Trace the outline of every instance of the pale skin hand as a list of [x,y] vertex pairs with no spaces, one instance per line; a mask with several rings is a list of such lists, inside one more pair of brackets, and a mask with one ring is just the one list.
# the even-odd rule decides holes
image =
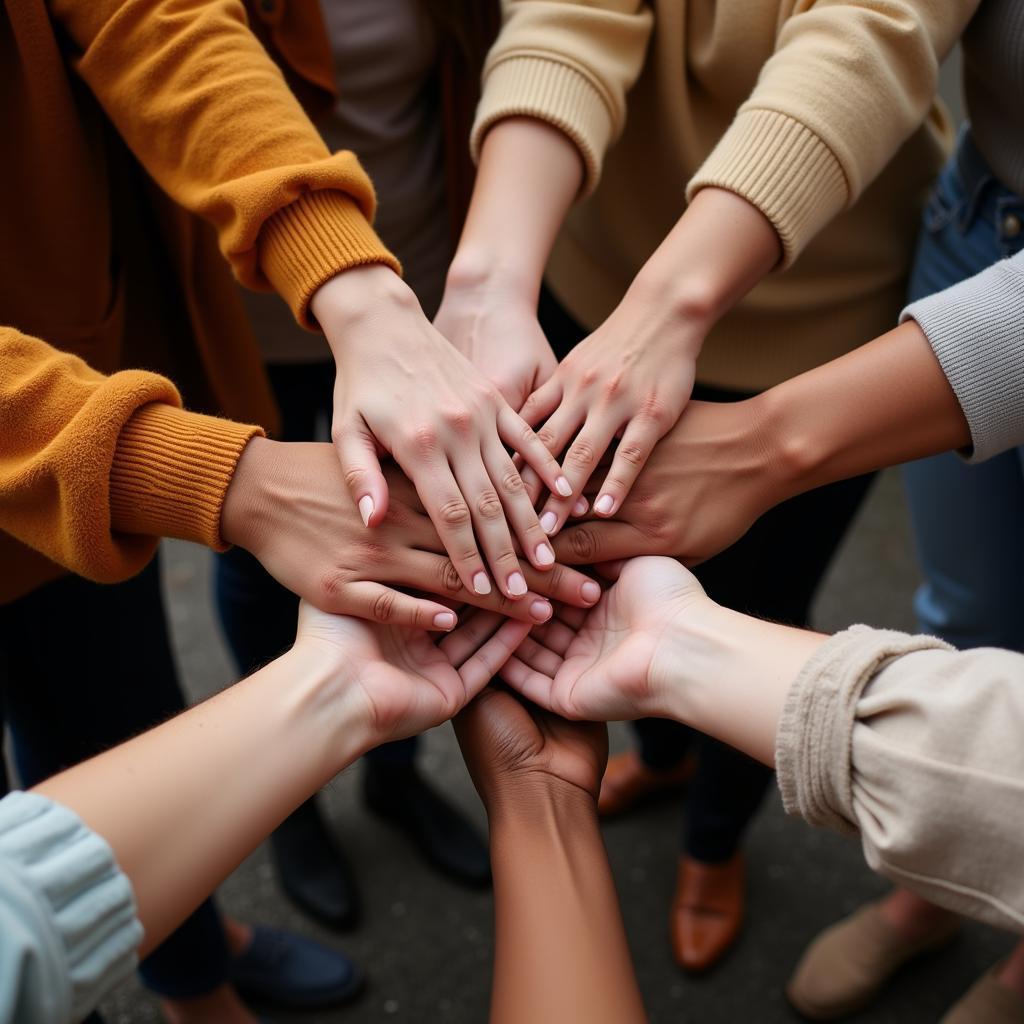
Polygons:
[[[405,626],[441,630],[454,628],[456,617],[450,605],[468,603],[532,622],[544,622],[552,613],[549,597],[575,605],[592,606],[601,594],[598,585],[581,574],[558,566],[544,573],[525,568],[526,597],[514,601],[495,591],[483,596],[465,587],[408,481],[393,466],[388,470],[392,496],[387,513],[370,533],[347,498],[343,473],[331,444],[279,443],[256,437],[244,450],[223,504],[221,530],[224,540],[248,549],[281,584],[326,611]],[[427,592],[440,600],[405,593],[396,588]]]
[[615,720],[652,716],[674,719],[724,741],[769,765],[774,761],[775,738],[786,695],[803,666],[826,638],[818,634],[769,623],[722,608],[709,600],[693,575],[672,558],[638,558],[626,563],[618,581],[591,613],[568,614],[534,630],[500,674],[519,693],[546,709],[572,719]]
[[597,823],[596,797],[607,754],[607,734],[603,725],[572,723],[521,704],[513,694],[487,688],[455,720],[456,731],[471,775],[486,806],[490,823],[495,895],[495,961],[490,1024],[557,1024],[574,1019],[600,1024],[641,1024],[646,1018],[626,942],[615,889]]
[[435,647],[425,633],[334,617],[302,605],[294,648],[248,679],[157,728],[42,783],[36,790],[69,808],[111,845],[118,864],[131,881],[145,935],[139,954],[149,953],[299,804],[367,750],[389,739],[417,734],[441,723],[483,688],[530,627],[481,612]]
[[310,307],[328,339],[337,367],[332,433],[350,495],[367,526],[379,526],[388,512],[388,486],[380,466],[380,452],[389,452],[414,485],[466,588],[484,596],[492,589],[488,566],[501,592],[511,599],[525,598],[527,589],[513,540],[513,534],[529,562],[540,571],[551,567],[550,548],[506,445],[535,470],[555,493],[572,493],[556,461],[495,387],[426,320],[413,293],[390,268],[375,265],[353,268],[329,280],[313,296]]
[[[758,209],[735,194],[710,187],[699,192],[682,217],[637,276],[620,303],[604,323],[569,354],[545,385],[533,393],[522,410],[523,417],[534,426],[553,454],[566,450],[565,470],[575,495],[579,495],[617,437],[618,444],[593,506],[597,515],[610,516],[620,507],[658,442],[677,421],[693,390],[696,361],[707,334],[720,317],[778,263],[782,249],[774,228]],[[541,524],[549,535],[561,528],[576,501],[552,494],[542,511]],[[529,487],[534,481],[524,472]]]
[[576,146],[558,130],[530,118],[509,118],[498,123],[487,133],[482,146],[471,206],[448,274],[444,298],[434,324],[497,387],[513,409],[520,410],[530,394],[548,380],[558,363],[537,321],[536,312],[542,276],[556,233],[581,185],[584,170]]

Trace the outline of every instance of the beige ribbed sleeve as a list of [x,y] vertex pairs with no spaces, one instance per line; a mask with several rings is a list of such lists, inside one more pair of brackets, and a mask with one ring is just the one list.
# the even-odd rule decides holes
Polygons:
[[908,306],[901,315],[901,320],[914,319],[924,332],[962,408],[971,433],[973,450],[968,461],[979,462],[1024,443],[1024,251],[1011,259],[1001,261],[976,276]]
[[563,131],[579,148],[586,170],[582,196],[591,193],[599,182],[602,160],[609,145],[621,134],[626,114],[626,94],[641,71],[652,24],[650,5],[636,0],[503,0],[505,24],[485,63],[483,91],[471,135],[471,150],[476,160],[486,131],[501,118],[530,115]]
[[935,903],[1003,928],[1024,934],[1024,831],[1020,830],[1024,804],[1024,656],[991,648],[959,653],[937,639],[854,626],[819,647],[790,689],[780,722],[776,752],[779,785],[787,812],[801,815],[812,824],[860,834],[866,860],[873,869]]
[[869,0],[845,3],[822,1],[781,5],[799,9],[783,22],[774,53],[762,69],[756,87],[738,111],[734,122],[688,185],[688,200],[703,187],[715,186],[734,191],[761,209],[776,227],[784,248],[784,265],[789,265],[820,229],[859,197],[923,120],[936,93],[939,63],[952,47],[978,5],[978,0],[889,0],[885,5]]

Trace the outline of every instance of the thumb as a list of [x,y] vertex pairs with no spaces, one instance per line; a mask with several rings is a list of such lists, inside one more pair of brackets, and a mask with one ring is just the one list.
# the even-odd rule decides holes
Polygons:
[[380,466],[376,441],[366,425],[361,422],[333,432],[333,441],[342,467],[345,483],[365,525],[371,527],[380,524],[387,514],[389,497],[388,486]]

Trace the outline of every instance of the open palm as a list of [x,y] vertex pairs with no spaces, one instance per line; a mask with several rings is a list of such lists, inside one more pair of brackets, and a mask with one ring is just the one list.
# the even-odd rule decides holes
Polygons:
[[370,623],[363,620],[326,614],[303,602],[300,611],[298,639],[324,647],[340,660],[345,674],[351,682],[350,693],[376,742],[385,742],[417,734],[449,720],[487,684],[529,630],[529,624],[505,619],[496,613],[472,612],[461,626],[437,645],[426,631]]
[[644,557],[627,562],[619,578],[590,612],[575,614],[575,610],[564,609],[557,620],[535,628],[501,670],[501,676],[519,693],[546,709],[569,718],[602,721],[631,719],[657,713],[661,696],[660,673],[656,670],[657,654],[663,648],[665,635],[675,619],[695,602],[707,600],[696,578],[672,558]]

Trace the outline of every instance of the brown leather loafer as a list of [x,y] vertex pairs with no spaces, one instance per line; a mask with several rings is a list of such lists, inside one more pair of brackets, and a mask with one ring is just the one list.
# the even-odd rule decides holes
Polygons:
[[695,760],[690,756],[686,757],[679,766],[666,772],[656,771],[646,766],[635,749],[610,757],[601,785],[598,802],[599,814],[603,817],[611,817],[625,813],[657,798],[679,793],[692,778],[695,770]]
[[708,970],[717,963],[736,941],[742,924],[744,906],[745,872],[743,857],[738,853],[722,864],[706,864],[687,857],[681,857],[671,919],[671,938],[674,957],[679,966],[688,972],[697,973]]

